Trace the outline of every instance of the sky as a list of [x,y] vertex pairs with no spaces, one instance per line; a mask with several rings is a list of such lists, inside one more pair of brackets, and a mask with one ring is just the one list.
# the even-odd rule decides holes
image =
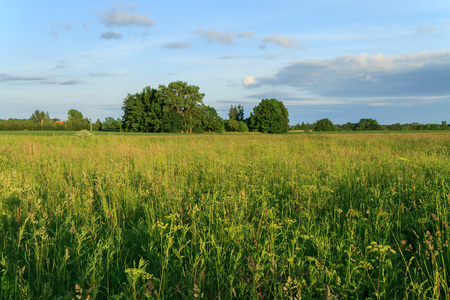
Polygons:
[[180,80],[199,87],[205,96],[202,102],[215,108],[221,117],[227,119],[230,106],[242,104],[246,118],[263,98],[282,100],[289,111],[290,124],[311,123],[326,117],[336,124],[355,123],[362,118],[374,118],[381,124],[406,123],[450,123],[450,0],[411,1],[311,0],[278,0],[274,1],[218,0],[167,1],[45,0],[36,1],[0,0],[0,119],[29,118],[36,109],[49,112],[50,117],[66,120],[68,110],[76,109],[92,120],[123,117],[122,104],[127,94],[135,94],[147,86],[154,88]]

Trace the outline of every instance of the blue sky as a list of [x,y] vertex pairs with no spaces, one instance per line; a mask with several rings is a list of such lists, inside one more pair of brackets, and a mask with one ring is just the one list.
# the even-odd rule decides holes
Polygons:
[[205,94],[204,103],[213,107],[226,119],[230,105],[243,104],[246,117],[263,98],[275,98],[284,102],[290,113],[290,123],[313,122],[326,117],[335,123],[357,122],[361,118],[375,118],[382,124],[421,122],[426,123],[450,122],[450,0],[411,1],[298,0],[256,1],[235,0],[197,1],[87,1],[81,0],[49,1],[1,0],[0,6],[0,119],[27,118],[37,109],[49,112],[50,116],[66,120],[68,109],[77,109],[89,118],[122,117],[122,101],[127,95],[142,91],[145,86],[157,87],[180,79],[198,87]]

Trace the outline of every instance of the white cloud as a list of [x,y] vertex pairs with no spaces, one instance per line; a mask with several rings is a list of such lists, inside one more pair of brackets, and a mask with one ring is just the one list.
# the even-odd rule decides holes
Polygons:
[[316,64],[320,64],[334,70],[360,72],[385,72],[406,70],[421,67],[427,64],[438,64],[441,62],[450,62],[450,50],[443,50],[439,51],[433,51],[399,55],[384,56],[383,53],[371,54],[362,53],[358,55],[350,54],[331,59],[311,61]]
[[258,84],[255,79],[256,79],[256,76],[254,75],[250,75],[252,76],[245,76],[243,80],[243,84],[247,87],[253,87],[258,85]]
[[109,26],[117,26],[121,27],[126,26],[139,26],[148,27],[152,26],[156,24],[147,14],[134,14],[124,10],[117,10],[113,9],[115,10],[110,10],[102,13],[100,17],[101,17],[102,22]]
[[212,29],[206,30],[202,28],[196,30],[197,35],[206,38],[207,41],[211,42],[215,42],[215,41],[226,44],[231,44],[234,42],[234,38],[236,37],[241,38],[249,38],[254,35],[253,31],[244,31],[236,33],[224,32],[217,31]]
[[[291,48],[293,49],[300,48],[300,45],[298,43],[297,39],[280,35],[270,35],[272,36],[268,36],[263,39],[264,42],[276,44],[282,47],[283,48]],[[301,47],[302,48],[304,48],[304,46]]]

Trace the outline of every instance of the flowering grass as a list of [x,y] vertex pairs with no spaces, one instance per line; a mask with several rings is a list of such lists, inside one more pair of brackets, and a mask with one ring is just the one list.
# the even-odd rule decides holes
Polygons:
[[425,134],[211,135],[94,136],[87,138],[72,136],[0,136],[0,298],[5,299],[185,299],[317,299],[349,298],[354,299],[436,299],[449,297],[450,252],[448,247],[450,215],[450,133]]

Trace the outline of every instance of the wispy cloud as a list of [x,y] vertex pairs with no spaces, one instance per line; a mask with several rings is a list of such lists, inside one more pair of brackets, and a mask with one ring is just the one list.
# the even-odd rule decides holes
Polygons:
[[243,32],[239,32],[234,34],[236,37],[243,38],[249,38],[253,36],[254,34],[254,32],[252,31],[241,31]]
[[20,81],[43,81],[48,79],[46,77],[36,76],[21,76],[5,74],[0,74],[0,82],[4,82],[11,81],[9,82]]
[[238,56],[222,56],[218,58],[221,59],[227,59],[225,60],[232,59],[236,59],[240,57]]
[[59,85],[69,86],[70,85],[78,85],[83,83],[82,81],[74,80],[70,80],[68,81],[60,82]]
[[68,23],[64,23],[66,24],[62,24],[61,27],[68,31],[72,29],[72,25]]
[[48,85],[48,84],[61,85],[73,85],[80,84],[84,83],[84,82],[77,80],[60,81],[52,79],[51,77],[41,76],[25,76],[6,74],[0,74],[0,83],[5,82],[28,83],[32,83]]
[[123,35],[112,31],[109,31],[102,33],[100,37],[102,39],[111,40],[115,40],[122,39],[123,37]]
[[[131,13],[124,9],[112,9],[104,12],[100,14],[100,18],[102,22],[108,26],[117,26],[121,27],[128,26],[137,26],[148,27],[152,26],[156,24],[154,20],[152,20],[148,14],[143,14]],[[135,5],[127,7],[129,9],[135,8]]]
[[263,56],[267,59],[272,59],[282,56],[282,54],[277,53],[275,54],[269,54]]
[[368,106],[379,107],[385,106],[389,106],[393,105],[391,103],[383,102],[376,102],[374,103],[369,103]]
[[59,33],[62,27],[65,31],[69,31],[72,29],[72,25],[69,23],[59,24],[55,22],[52,22],[51,25],[51,30],[49,33],[49,35],[55,37],[59,37]]
[[206,39],[207,41],[212,42],[218,42],[230,45],[231,44],[233,44],[235,37],[242,38],[249,38],[253,36],[253,31],[245,31],[234,33],[227,32],[227,31],[223,32],[217,31],[212,29],[206,30],[202,28],[198,29],[197,28],[196,34]]
[[282,47],[283,48],[289,48],[294,49],[301,48],[305,49],[307,47],[300,45],[299,46],[298,40],[295,38],[285,36],[281,35],[270,35],[272,36],[268,36],[264,37],[263,41],[267,43],[272,43]]
[[417,30],[418,32],[423,33],[431,33],[436,31],[436,28],[433,26],[420,26]]
[[190,45],[189,43],[181,42],[171,42],[173,43],[169,43],[165,44],[165,48],[174,49],[179,49],[186,48],[190,47]]
[[97,73],[95,72],[91,72],[87,74],[91,75],[89,76],[96,77],[103,77],[114,76],[113,74],[106,72],[101,72]]

